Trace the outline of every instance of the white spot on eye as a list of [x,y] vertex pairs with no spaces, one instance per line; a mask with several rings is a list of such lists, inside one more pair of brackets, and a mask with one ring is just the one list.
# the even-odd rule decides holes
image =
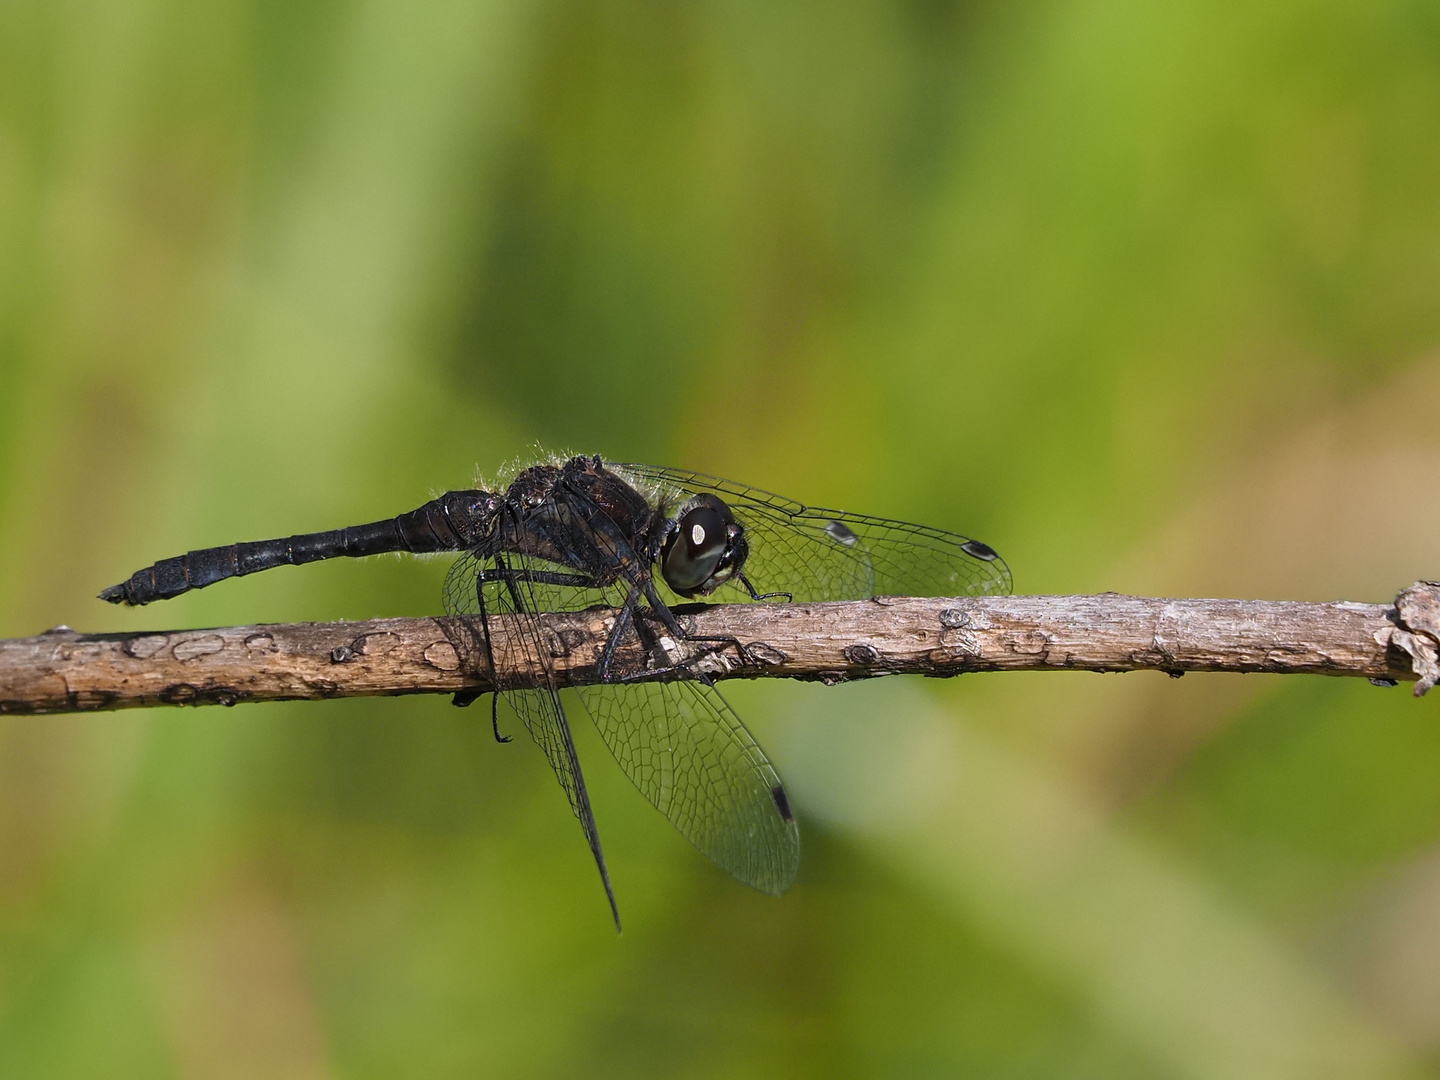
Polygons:
[[703,526],[699,524],[692,525],[691,534],[692,543],[696,546],[700,546],[704,543],[706,536]]

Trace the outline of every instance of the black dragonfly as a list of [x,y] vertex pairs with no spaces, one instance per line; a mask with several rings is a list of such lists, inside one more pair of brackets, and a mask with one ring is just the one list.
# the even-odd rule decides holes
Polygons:
[[[992,548],[974,539],[921,525],[806,506],[765,491],[706,475],[636,464],[609,463],[594,455],[531,465],[494,490],[454,490],[396,518],[338,530],[194,551],[158,562],[99,594],[109,602],[139,605],[281,565],[392,552],[462,552],[446,576],[443,603],[463,631],[456,645],[465,663],[496,686],[491,719],[502,742],[495,707],[503,696],[545,753],[583,829],[618,927],[619,915],[586,787],[537,614],[605,605],[619,610],[598,662],[599,684],[581,689],[579,695],[605,743],[634,784],[696,848],[740,881],[775,896],[789,888],[799,867],[800,839],[785,789],[763,750],[703,673],[670,660],[676,643],[702,641],[685,631],[674,609],[697,598],[773,602],[861,599],[881,595],[1005,594],[1011,587],[1010,569]],[[638,641],[647,659],[648,679],[629,677],[615,663],[620,646]],[[518,634],[491,635],[489,621],[496,615],[517,616]],[[505,677],[515,671],[544,672],[539,688]],[[716,647],[746,648],[739,642],[719,640]],[[476,695],[457,695],[457,704],[468,704]]]

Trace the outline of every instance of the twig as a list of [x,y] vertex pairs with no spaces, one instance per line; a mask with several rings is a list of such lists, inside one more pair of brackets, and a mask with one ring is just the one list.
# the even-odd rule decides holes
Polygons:
[[[1415,680],[1417,697],[1440,681],[1440,584],[1419,581],[1390,604],[1154,599],[1113,594],[936,599],[892,598],[828,604],[761,603],[678,609],[690,632],[713,640],[675,643],[672,659],[714,678],[786,677],[831,682],[896,673],[949,676],[966,672],[1012,670],[1163,671],[1176,677],[1190,670],[1362,676],[1383,682]],[[488,690],[490,683],[461,660],[464,625],[452,618],[403,618],[355,622],[264,625],[166,632],[87,635],[62,627],[33,638],[0,640],[0,713],[55,713],[167,704],[235,704],[239,702]],[[542,617],[555,678],[566,687],[594,682],[597,658],[616,613],[601,609]],[[639,643],[620,649],[617,672],[644,670]],[[516,626],[504,618],[491,620],[499,656],[513,654],[505,645]],[[541,672],[519,668],[500,672],[511,686],[534,685]],[[713,638],[744,642],[740,650]]]

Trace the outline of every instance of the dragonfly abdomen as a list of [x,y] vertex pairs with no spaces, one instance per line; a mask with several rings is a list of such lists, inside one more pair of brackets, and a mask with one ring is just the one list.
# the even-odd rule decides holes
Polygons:
[[101,591],[100,599],[135,606],[169,598],[231,578],[286,565],[296,565],[338,557],[362,557],[389,552],[428,553],[466,549],[483,537],[494,509],[492,497],[481,491],[450,492],[408,513],[390,519],[342,529],[198,550],[159,561],[133,574],[127,581]]

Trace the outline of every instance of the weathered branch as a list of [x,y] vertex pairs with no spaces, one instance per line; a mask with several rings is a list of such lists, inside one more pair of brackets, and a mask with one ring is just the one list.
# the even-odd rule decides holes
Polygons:
[[[894,598],[827,604],[762,603],[680,609],[690,633],[712,640],[680,643],[672,657],[715,678],[783,677],[836,681],[898,673],[946,676],[975,671],[1046,670],[1305,673],[1416,681],[1417,697],[1440,680],[1440,584],[1418,581],[1391,605],[1142,598],[1115,594],[934,599]],[[63,626],[38,637],[0,641],[0,712],[51,713],[168,704],[234,704],[245,701],[485,691],[489,681],[461,659],[472,631],[451,618],[404,618],[357,622],[269,625],[148,633],[84,635]],[[553,669],[562,686],[595,682],[595,665],[616,613],[599,610],[544,615],[544,632]],[[492,619],[497,656],[509,656],[514,625],[509,619]],[[642,671],[642,652],[636,643],[618,652],[617,672]],[[512,686],[534,685],[540,671],[519,666],[500,673]]]

